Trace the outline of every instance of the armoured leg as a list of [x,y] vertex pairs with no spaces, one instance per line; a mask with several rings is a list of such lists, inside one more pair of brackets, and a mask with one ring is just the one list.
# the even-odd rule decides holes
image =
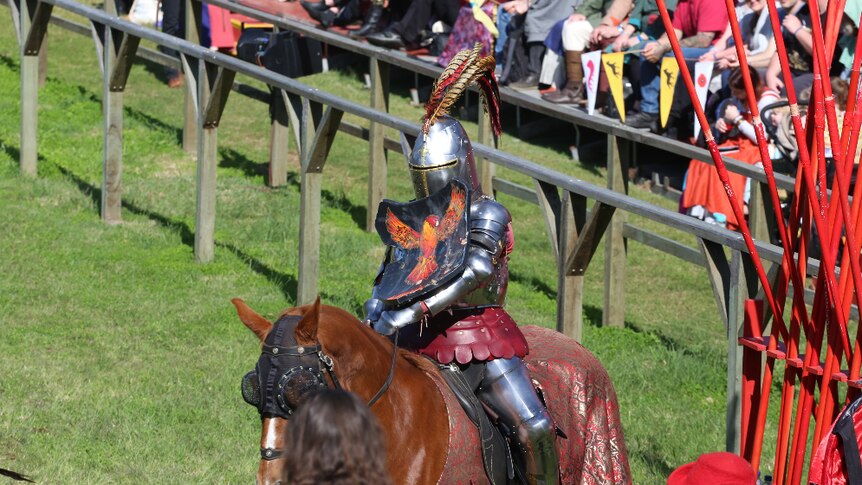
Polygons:
[[520,357],[510,359],[496,359],[486,364],[485,375],[476,394],[486,404],[513,430],[518,441],[530,484],[558,484],[558,458],[555,440],[555,428],[549,413],[537,396],[526,368]]

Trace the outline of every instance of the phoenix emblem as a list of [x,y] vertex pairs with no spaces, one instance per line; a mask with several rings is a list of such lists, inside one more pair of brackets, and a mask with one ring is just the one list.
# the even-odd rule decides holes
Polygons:
[[447,239],[456,229],[464,213],[466,201],[466,192],[453,185],[450,202],[442,217],[434,214],[427,216],[418,231],[412,228],[398,218],[391,210],[387,208],[386,227],[394,242],[400,247],[406,250],[419,249],[418,261],[404,281],[411,285],[416,285],[422,282],[432,275],[438,266],[435,255],[438,241]]

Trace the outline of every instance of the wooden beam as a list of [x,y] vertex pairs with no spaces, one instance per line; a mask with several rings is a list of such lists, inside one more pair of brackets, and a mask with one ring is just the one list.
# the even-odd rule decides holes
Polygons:
[[609,227],[617,208],[596,201],[580,233],[576,243],[568,257],[564,266],[565,273],[571,275],[584,275],[596,251],[603,236]]
[[283,97],[279,94],[282,90],[271,89],[272,93],[270,104],[272,115],[270,135],[270,156],[267,183],[270,187],[279,187],[286,184],[289,164],[290,121]]
[[535,179],[534,180],[535,192],[538,199],[539,206],[544,219],[547,233],[549,237],[552,249],[555,259],[559,265],[563,260],[560,255],[559,240],[559,229],[561,218],[562,204],[559,193],[558,188],[554,185]]
[[109,224],[119,224],[122,220],[122,187],[124,104],[124,90],[140,39],[108,27],[103,32],[102,58],[103,74],[103,142],[102,183],[100,211],[102,220]]
[[[188,153],[200,152],[198,140],[200,125],[198,121],[199,109],[196,103],[200,100],[196,89],[187,89],[185,99],[183,138],[182,139],[183,149]],[[185,2],[185,40],[197,45],[201,44],[202,20],[202,3],[195,0],[178,0]],[[192,70],[184,69],[189,67],[187,62],[183,63],[186,82],[190,78],[195,76],[197,69]]]
[[714,296],[722,322],[727,326],[728,324],[728,304],[730,296],[730,279],[731,275],[730,264],[724,250],[724,246],[698,237],[697,241],[706,263],[707,274],[712,287]]
[[236,72],[222,67],[218,67],[211,85],[210,95],[206,107],[202,116],[202,123],[205,128],[218,127],[222,115],[233,84]]
[[[185,77],[184,83],[186,86],[186,99],[191,101],[185,105],[186,110],[184,114],[187,120],[190,116],[196,121],[200,110],[199,106],[198,77],[200,72],[198,67],[201,62],[200,60],[180,53],[180,60]],[[184,150],[186,141],[186,130],[184,127],[183,140]],[[197,133],[188,139],[197,139]],[[195,121],[195,133],[199,122]]]
[[[371,121],[369,129],[369,154],[368,177],[368,190],[366,218],[366,230],[370,232],[374,231],[376,210],[380,202],[385,198],[387,190],[387,154],[384,146],[385,126]],[[390,69],[389,65],[374,58],[370,58],[371,98],[370,102],[373,109],[389,112],[390,75]],[[409,152],[405,155],[409,157]]]
[[339,128],[344,112],[331,107],[327,107],[322,117],[314,136],[314,140],[311,147],[306,153],[307,158],[302,161],[302,168],[303,172],[316,173],[322,173],[327,158],[333,142]]
[[564,191],[561,203],[559,234],[559,245],[561,256],[557,265],[558,275],[557,316],[557,330],[570,337],[580,342],[583,334],[583,300],[584,274],[574,275],[567,271],[564,262],[568,260],[575,250],[579,232],[583,229],[586,216],[586,197]]
[[20,49],[24,41],[21,23],[21,0],[9,0],[6,2],[9,7],[12,20],[13,29],[16,35],[16,39]]
[[[301,152],[300,159],[305,162],[301,172],[300,215],[299,258],[297,301],[298,305],[313,303],[318,296],[318,278],[320,254],[320,221],[322,178],[322,172],[309,171],[314,150],[312,148],[315,139],[320,140],[315,131],[310,103],[303,97],[302,102],[301,129]],[[328,109],[324,118],[332,118],[332,111]],[[320,128],[324,131],[330,130],[323,123]],[[331,137],[326,134],[325,138],[331,141]]]
[[[21,44],[20,83],[21,111],[20,142],[21,148],[19,162],[21,173],[26,176],[37,176],[38,146],[38,88],[39,66],[38,52],[26,51],[23,40]],[[19,4],[19,26],[22,39],[29,39],[31,30],[32,22],[38,8],[37,0],[24,0],[23,4]]]
[[[478,111],[478,139],[479,143],[497,148],[497,141],[493,135],[489,116],[484,113],[483,109],[487,112],[487,108],[483,108],[485,103],[484,96],[480,96],[481,100],[481,106]],[[478,167],[478,174],[482,188],[486,193],[486,195],[495,197],[493,180],[496,174],[496,166],[486,158],[480,158],[476,160]]]
[[[196,261],[202,263],[210,262],[214,257],[214,237],[216,217],[216,193],[217,151],[218,129],[217,124],[204,125],[206,111],[201,111],[196,129],[197,133],[198,149],[196,196],[195,254]],[[217,69],[205,61],[201,60],[197,63],[196,85],[197,89],[197,100],[193,105],[197,107],[210,106],[213,85],[209,79],[217,77]]]
[[[623,232],[626,219],[625,212],[620,211],[613,216],[605,240],[605,277],[603,317],[603,326],[623,327],[625,315],[626,247],[626,243]],[[607,137],[607,156],[608,188],[619,193],[627,194],[627,164],[620,156],[616,137],[610,134]]]
[[30,25],[24,43],[23,50],[26,55],[38,55],[41,49],[44,38],[47,32],[48,24],[51,18],[53,8],[53,4],[39,1],[37,2],[30,21]]

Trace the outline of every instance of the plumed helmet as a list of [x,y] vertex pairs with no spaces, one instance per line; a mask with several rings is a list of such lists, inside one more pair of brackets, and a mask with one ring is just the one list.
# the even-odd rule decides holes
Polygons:
[[477,83],[485,101],[485,106],[491,118],[491,125],[496,136],[501,132],[499,113],[499,90],[494,76],[495,62],[493,56],[479,57],[481,44],[477,44],[472,50],[464,50],[455,55],[435,83],[426,106],[426,113],[423,126],[408,162],[415,193],[418,198],[426,197],[442,188],[452,180],[456,179],[468,186],[477,194],[482,193],[476,172],[472,147],[467,134],[462,125],[447,114],[450,108],[473,82]]
[[481,189],[476,172],[472,147],[467,133],[458,121],[448,116],[444,116],[436,121],[429,129],[427,133],[422,133],[417,140],[408,162],[411,178],[417,198],[426,197],[446,186],[453,179],[463,183],[476,193],[480,193]]

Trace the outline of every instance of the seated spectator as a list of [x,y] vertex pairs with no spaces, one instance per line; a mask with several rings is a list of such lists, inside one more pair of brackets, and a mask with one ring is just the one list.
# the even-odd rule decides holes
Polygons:
[[[673,19],[674,30],[682,48],[682,54],[687,59],[696,59],[708,51],[728,25],[728,17],[723,3],[712,0],[679,0]],[[626,124],[634,128],[658,131],[659,96],[661,79],[659,73],[661,59],[666,56],[673,56],[666,32],[658,41],[646,43],[642,56],[640,76],[641,86],[641,109],[639,113],[626,116]]]
[[[656,0],[636,0],[632,11],[627,20],[622,24],[623,28],[613,40],[611,49],[616,53],[634,48],[640,43],[660,38],[665,32],[664,24],[661,19]],[[676,9],[677,0],[665,0],[666,8],[672,13]]]
[[578,103],[584,98],[585,88],[583,82],[583,70],[581,60],[582,52],[589,46],[593,48],[601,48],[611,43],[625,29],[620,25],[623,19],[627,17],[633,6],[631,0],[585,0],[582,4],[575,8],[575,12],[566,19],[562,28],[562,44],[565,54],[565,61],[567,80],[565,86],[560,90],[542,95],[544,100],[554,103],[569,104]]
[[360,19],[359,0],[323,0],[319,2],[308,2],[305,0],[300,0],[300,5],[304,8],[311,18],[318,21],[323,28],[327,28],[331,26],[346,26]]
[[379,31],[382,21],[383,14],[389,7],[389,0],[371,0],[371,4],[368,10],[364,21],[362,27],[356,30],[349,32],[349,36],[355,38],[363,38]]
[[[567,17],[578,2],[574,0],[516,0],[503,5],[510,13],[517,14],[524,12],[523,24],[524,30],[523,46],[526,54],[523,69],[524,74],[518,79],[511,79],[505,78],[501,80],[516,89],[532,89],[538,87],[542,60],[545,49],[544,40],[553,25]],[[507,64],[510,62],[507,55]],[[511,67],[507,65],[507,70]]]
[[452,58],[463,50],[471,50],[476,43],[483,44],[479,54],[483,57],[490,55],[494,42],[494,38],[498,36],[497,27],[493,19],[497,6],[495,2],[480,0],[474,0],[471,4],[461,7],[457,18],[442,53],[438,57],[437,64],[443,67],[447,66]]
[[366,36],[369,43],[379,46],[396,49],[404,48],[413,49],[425,46],[433,39],[430,29],[433,19],[438,20],[451,27],[456,21],[460,6],[460,0],[412,0],[401,17],[383,30]]
[[378,422],[367,406],[354,394],[339,390],[325,389],[315,393],[300,405],[296,413],[291,417],[287,442],[291,444],[285,451],[284,481],[293,485],[392,485],[386,467],[384,437]]
[[[766,2],[771,0],[746,0],[745,4],[747,12],[743,15],[738,15],[741,36],[745,45],[746,57],[749,65],[753,68],[765,70],[769,64],[776,50],[776,45],[769,18],[769,10]],[[728,70],[739,66],[735,44],[729,23],[723,35],[712,47],[709,51],[700,57],[700,61],[715,61],[715,70]]]
[[[810,86],[813,81],[814,64],[812,55],[813,47],[813,37],[811,31],[811,14],[806,0],[781,0],[782,34],[784,40],[788,61],[793,83],[797,93]],[[777,51],[772,57],[766,71],[766,83],[770,88],[780,91],[784,88],[786,80],[782,79],[781,67]],[[830,69],[830,75],[839,75],[841,70],[841,65],[838,61],[839,56],[833,56],[833,63]],[[818,0],[818,5],[820,9],[821,21],[825,26],[826,0]]]
[[[732,96],[719,105],[718,117],[714,127],[717,132],[716,141],[722,154],[746,163],[757,164],[761,162],[760,152],[756,140],[756,136],[747,107],[747,96],[741,69],[736,67],[729,76],[729,85]],[[726,226],[731,229],[736,229],[739,223],[732,210],[714,166],[697,160],[691,160],[686,177],[681,207],[686,214],[708,221],[726,221]],[[757,97],[759,110],[779,100],[778,93],[768,88],[761,80],[756,70],[750,69],[751,79]],[[731,186],[738,195],[746,192],[747,177],[731,172],[729,176]]]

